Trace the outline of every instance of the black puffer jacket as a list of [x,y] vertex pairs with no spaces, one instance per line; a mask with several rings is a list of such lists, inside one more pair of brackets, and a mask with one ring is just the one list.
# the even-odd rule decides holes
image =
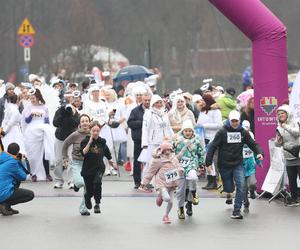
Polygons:
[[142,135],[142,130],[143,118],[145,110],[144,109],[142,105],[142,104],[133,109],[130,114],[129,118],[127,122],[128,126],[132,131],[132,139],[135,141],[141,141]]
[[258,145],[252,138],[249,133],[240,126],[236,129],[233,129],[230,125],[229,121],[227,120],[223,128],[218,131],[214,139],[209,146],[205,162],[207,166],[211,165],[213,161],[213,156],[216,150],[219,149],[218,154],[218,168],[230,168],[235,167],[243,163],[243,147],[246,143],[252,151],[256,154],[263,154],[263,152]]
[[61,106],[56,112],[53,121],[53,125],[57,128],[55,132],[55,134],[56,138],[62,141],[63,141],[72,133],[77,130],[77,129],[79,125],[79,114],[76,110],[75,114],[66,110],[65,106]]

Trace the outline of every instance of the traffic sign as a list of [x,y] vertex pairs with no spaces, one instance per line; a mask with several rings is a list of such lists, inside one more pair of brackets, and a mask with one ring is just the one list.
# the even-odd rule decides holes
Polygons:
[[31,60],[30,49],[31,48],[24,48],[24,60],[25,62],[29,62]]
[[21,36],[20,37],[20,45],[23,47],[27,48],[32,47],[34,43],[34,39],[32,35],[23,35]]
[[36,33],[35,30],[28,19],[29,18],[25,18],[22,23],[18,30],[17,34],[20,35],[34,35]]

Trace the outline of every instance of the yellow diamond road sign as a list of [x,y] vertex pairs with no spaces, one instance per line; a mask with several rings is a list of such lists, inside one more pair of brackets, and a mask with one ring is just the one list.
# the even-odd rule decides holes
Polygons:
[[25,18],[22,23],[18,30],[17,34],[20,35],[34,35],[36,33],[35,30],[28,19],[29,18]]

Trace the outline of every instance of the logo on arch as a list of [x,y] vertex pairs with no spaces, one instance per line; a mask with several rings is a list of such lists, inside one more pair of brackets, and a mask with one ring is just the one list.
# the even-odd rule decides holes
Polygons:
[[275,110],[278,105],[278,101],[276,97],[262,97],[260,101],[260,106],[263,111],[267,114],[269,115]]

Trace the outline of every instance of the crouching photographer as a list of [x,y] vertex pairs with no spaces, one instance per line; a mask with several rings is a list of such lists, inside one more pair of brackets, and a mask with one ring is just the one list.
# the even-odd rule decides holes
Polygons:
[[34,193],[30,190],[19,188],[21,181],[24,181],[29,173],[29,172],[22,163],[22,156],[19,152],[20,148],[17,143],[12,143],[8,145],[7,152],[1,152],[0,155],[0,213],[5,216],[7,216],[20,213],[19,211],[12,209],[11,206],[21,203],[24,203],[30,201],[34,198]]

